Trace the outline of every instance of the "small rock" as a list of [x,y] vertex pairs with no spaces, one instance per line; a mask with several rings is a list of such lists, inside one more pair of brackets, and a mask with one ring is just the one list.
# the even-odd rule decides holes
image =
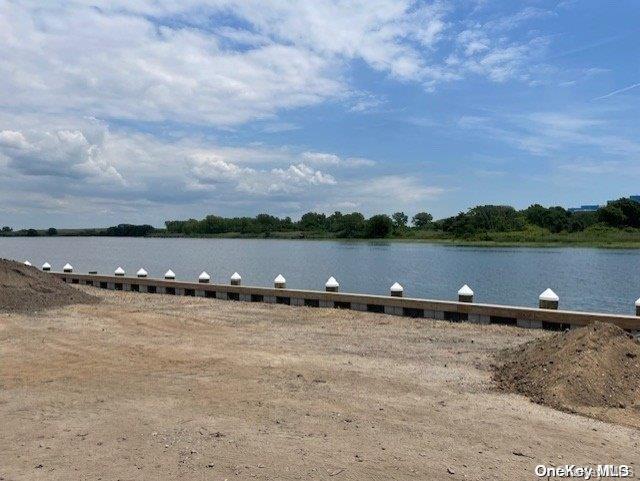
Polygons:
[[453,468],[449,467],[448,466],[447,471],[448,473],[452,475],[455,474],[455,470]]

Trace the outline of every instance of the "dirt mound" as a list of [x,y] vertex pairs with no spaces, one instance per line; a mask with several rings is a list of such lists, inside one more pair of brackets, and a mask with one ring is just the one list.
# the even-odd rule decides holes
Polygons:
[[50,274],[42,272],[33,267],[29,267],[17,262],[4,259],[0,259],[0,311],[22,312],[39,310],[71,304],[96,302],[98,299],[66,284],[58,278]]
[[566,411],[592,414],[597,411],[591,408],[629,408],[640,413],[640,343],[619,327],[605,323],[594,323],[585,327],[534,340],[516,348],[502,352],[499,356],[500,364],[496,367],[494,378],[500,389],[525,395],[535,402]]

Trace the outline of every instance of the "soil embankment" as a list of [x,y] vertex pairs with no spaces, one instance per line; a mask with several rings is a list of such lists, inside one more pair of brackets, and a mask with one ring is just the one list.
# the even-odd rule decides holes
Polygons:
[[525,395],[535,402],[570,412],[576,412],[606,420],[615,421],[640,427],[640,343],[619,327],[604,323],[595,323],[585,327],[537,339],[513,349],[503,351],[499,356],[500,364],[496,369],[494,377],[500,389]]
[[27,266],[21,263],[0,258],[0,311],[21,312],[39,311],[43,309],[59,307],[72,304],[97,302],[97,298],[87,293],[72,287],[53,275],[42,272],[34,267]]

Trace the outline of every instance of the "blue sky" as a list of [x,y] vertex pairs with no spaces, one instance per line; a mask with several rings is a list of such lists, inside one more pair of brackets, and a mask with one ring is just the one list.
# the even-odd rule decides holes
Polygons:
[[224,215],[254,215],[261,212],[298,217],[306,211],[416,212],[426,210],[440,218],[481,203],[510,204],[520,208],[532,204],[575,206],[640,193],[640,65],[637,48],[640,43],[640,6],[634,1],[464,1],[356,0],[303,2],[222,0],[173,2],[168,0],[19,2],[0,0],[0,225],[79,227],[125,222],[162,224],[166,219]]

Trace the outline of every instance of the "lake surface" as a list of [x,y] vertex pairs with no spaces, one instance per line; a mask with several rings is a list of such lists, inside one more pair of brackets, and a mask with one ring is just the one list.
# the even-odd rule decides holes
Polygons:
[[73,265],[76,272],[84,273],[93,270],[112,275],[117,266],[122,266],[130,276],[143,266],[151,277],[160,277],[171,267],[179,280],[196,280],[201,271],[206,270],[216,283],[227,283],[234,270],[240,273],[245,285],[272,286],[275,275],[284,274],[289,288],[322,290],[328,277],[333,275],[340,282],[340,291],[379,294],[388,294],[389,287],[396,281],[404,286],[405,296],[454,300],[459,288],[465,283],[475,290],[475,301],[536,307],[538,295],[549,286],[560,296],[560,308],[631,314],[635,312],[634,303],[640,295],[640,250],[575,248],[485,248],[445,246],[436,244],[375,241],[370,242],[237,239],[115,238],[103,237],[42,237],[38,238],[0,238],[0,256],[21,261],[28,260],[36,267],[47,261],[58,271],[67,261]]

